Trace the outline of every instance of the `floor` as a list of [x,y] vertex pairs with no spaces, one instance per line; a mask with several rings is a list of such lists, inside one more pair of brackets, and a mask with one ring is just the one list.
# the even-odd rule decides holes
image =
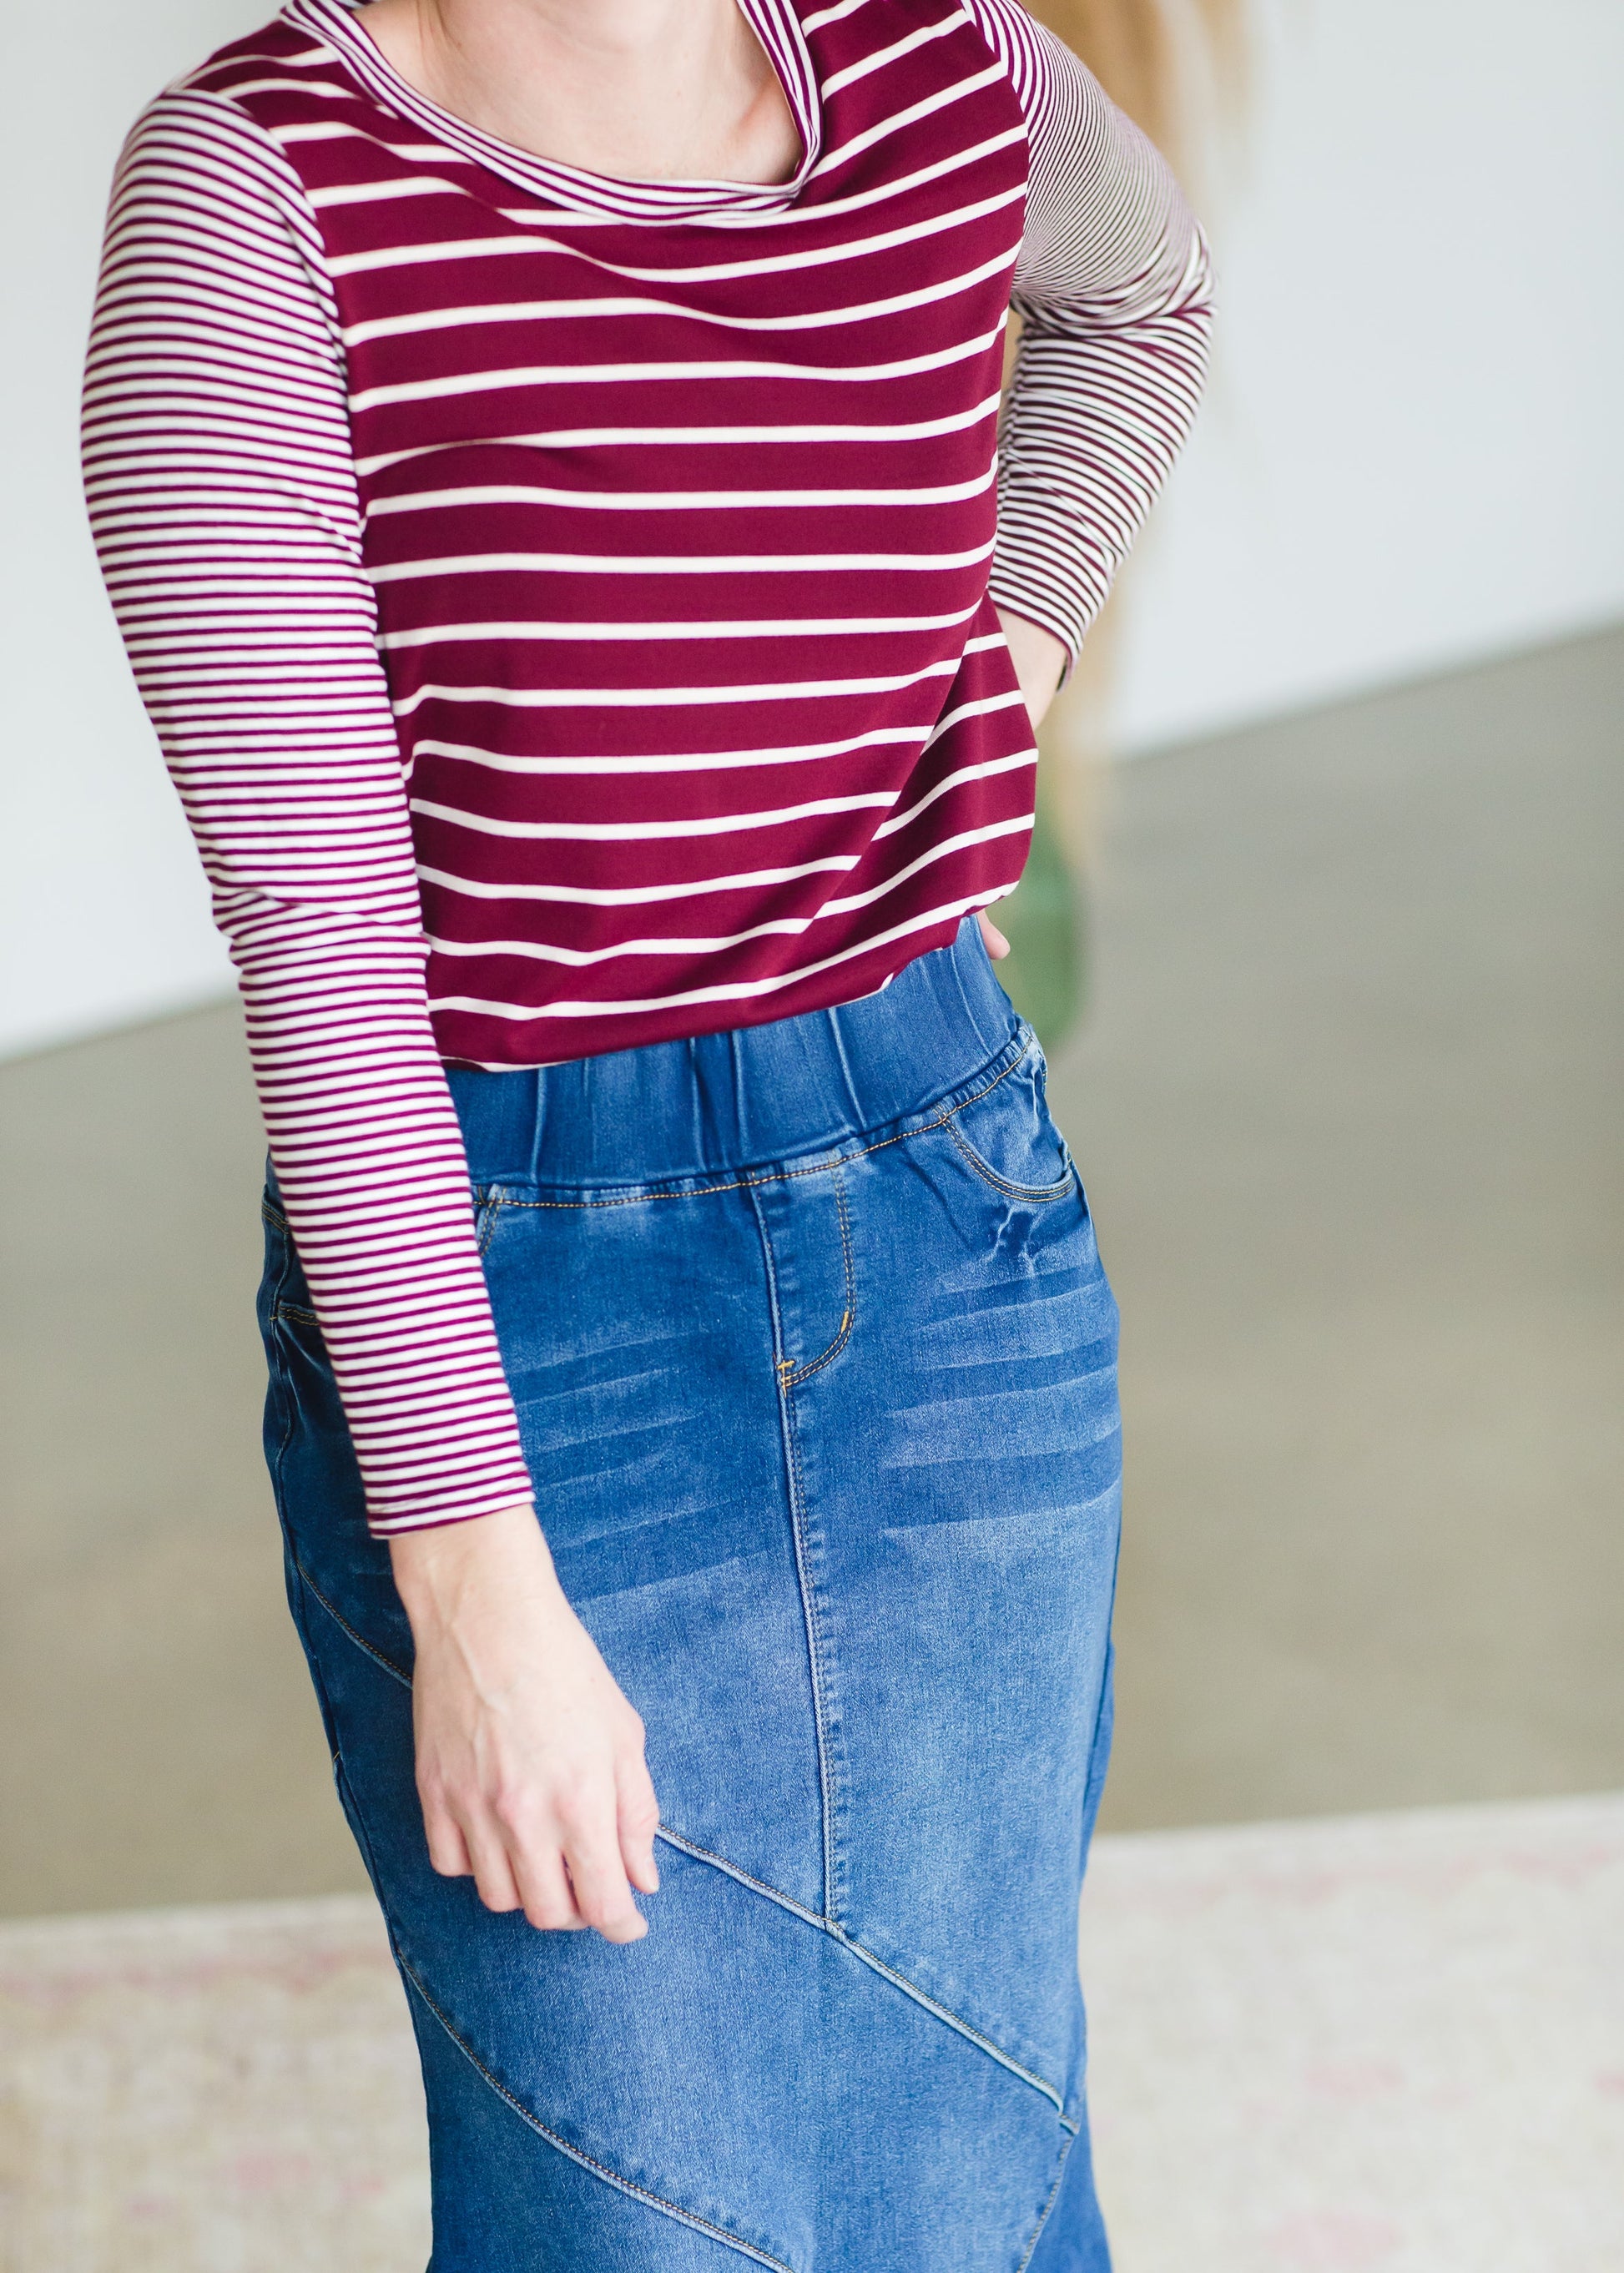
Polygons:
[[[1092,1008],[1076,1039],[1055,1054],[1051,1094],[1084,1168],[1124,1311],[1128,1527],[1119,1610],[1121,1717],[1105,1825],[1120,1830],[1624,1787],[1624,630],[1115,769],[1094,907]],[[8,1514],[0,1545],[0,1916],[325,1894],[360,1886],[280,1594],[278,1556],[257,1443],[257,1119],[235,1009],[229,1007],[0,1067],[0,1478]]]
[[[1109,776],[1085,1023],[1052,1056],[1051,1095],[1084,1169],[1124,1312],[1128,1520],[1119,1608],[1119,1740],[1085,1920],[1102,2163],[1124,2273],[1619,2273],[1624,2117],[1624,1800],[1563,1796],[1624,1791],[1624,630],[1120,767]],[[395,2007],[287,1617],[257,1437],[257,1119],[235,1009],[226,1007],[0,1067],[0,2273],[209,2273],[404,2265],[421,2254],[417,2105]]]
[[1120,2273],[1619,2273],[1624,2260],[1624,1795],[1114,1837],[1099,1843],[1083,1904],[1083,1967],[1091,2007],[1091,2082],[1101,2188]]
[[1121,1597],[1122,1720],[1106,1821],[1119,1829],[1624,1787],[1624,631],[1116,769],[1098,888],[1093,1012],[1075,1044],[1060,1054],[1052,1093],[1085,1173],[1123,1308],[1128,1519]]
[[[1432,1811],[1341,1821],[1107,1837],[1097,1848],[1084,1905],[1083,1958],[1092,1999],[1092,2123],[1118,2273],[1618,2273],[1624,2257],[1624,1797]],[[0,2273],[405,2273],[427,2250],[422,2108],[404,2005],[371,1902],[355,1896],[0,1925],[0,2033],[7,2050],[0,2151]]]

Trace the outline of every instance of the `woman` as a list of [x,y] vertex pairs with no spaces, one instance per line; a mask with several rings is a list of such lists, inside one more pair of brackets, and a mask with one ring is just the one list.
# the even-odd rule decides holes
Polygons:
[[[1031,823],[1034,721],[1075,652],[1192,414],[1207,324],[1202,247],[1162,165],[1065,50],[1004,0],[297,0],[155,101],[132,135],[116,185],[86,397],[86,474],[102,565],[240,970],[272,1156],[262,1315],[271,1371],[267,1430],[294,1603],[350,1820],[387,1917],[424,2057],[439,2269],[688,2273],[739,2262],[881,2273],[1104,2266],[1085,2127],[1075,1902],[1108,1743],[1107,1642],[1118,1505],[1114,1309],[1071,1161],[1044,1109],[1041,1057],[991,975],[987,910],[1018,880]],[[1012,289],[1026,329],[996,466],[1001,342]]]

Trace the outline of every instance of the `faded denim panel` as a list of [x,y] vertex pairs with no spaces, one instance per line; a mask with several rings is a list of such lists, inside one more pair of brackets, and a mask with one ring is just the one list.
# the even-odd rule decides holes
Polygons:
[[646,1726],[649,1764],[666,1822],[808,1908],[823,1907],[821,1808],[806,1634],[786,1489],[766,1277],[748,1196],[734,1190],[606,1206],[504,1205],[485,1264],[543,1527],[567,1593]]
[[[821,1611],[840,1716],[839,1915],[849,1931],[1061,2089],[1073,2112],[1081,2084],[1080,2007],[1075,1995],[1075,1899],[1082,1869],[1090,1760],[1102,1687],[1120,1526],[1120,1437],[1116,1378],[1116,1315],[1080,1191],[1042,1204],[1008,1198],[986,1184],[942,1136],[861,1162],[850,1180],[860,1324],[838,1367],[793,1392],[801,1489],[817,1524]],[[870,1284],[880,1293],[871,1329],[860,1305]]]
[[565,1587],[644,1722],[664,1831],[649,1937],[626,1950],[485,1912],[471,1885],[430,1870],[412,1778],[410,1636],[381,1543],[368,1538],[342,1413],[272,1190],[261,1311],[273,1366],[266,1436],[288,1542],[290,1593],[337,1761],[340,1789],[389,1921],[424,2053],[433,2138],[437,2273],[493,2273],[536,2262],[610,2273],[708,2273],[725,2260],[828,2273],[1097,2273],[1109,2263],[1087,2160],[1075,1908],[1109,1737],[1108,1639],[1119,1514],[1115,1312],[1082,1191],[1043,1101],[1041,1057],[1007,1006],[970,925],[954,947],[914,964],[883,994],[835,1013],[515,1076],[455,1075],[492,1303],[544,1522]]

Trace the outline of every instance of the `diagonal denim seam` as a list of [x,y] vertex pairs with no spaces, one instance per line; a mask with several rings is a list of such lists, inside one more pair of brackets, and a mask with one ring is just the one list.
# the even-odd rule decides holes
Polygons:
[[1075,2127],[1063,2126],[1068,2134],[1062,2150],[1056,2179],[1041,2212],[1030,2242],[1016,2269],[1016,2273],[1026,2273],[1058,2197],[1069,2159],[1078,2134]]
[[608,2167],[543,2124],[486,2067],[425,1988],[406,1960],[391,1932],[393,1952],[400,1971],[485,2083],[531,2129],[553,2148],[598,2179],[635,2200],[778,2273],[794,2273],[786,2262],[692,2211],[687,2210]]
[[1052,2104],[1062,2128],[1074,2133],[1076,2124],[1065,2115],[1063,2094],[1054,2086],[1014,2059],[984,2034],[838,1927],[825,1926],[831,1938],[862,1962]]
[[658,1827],[658,1836],[673,1847],[694,1859],[710,1865],[811,1925],[826,1930],[829,1922],[821,1912],[763,1880],[662,1821]]
[[410,1691],[413,1685],[410,1675],[366,1640],[327,1599],[310,1577],[296,1556],[292,1558],[295,1570],[314,1599],[351,1641],[379,1665]]
[[1007,2052],[994,2041],[868,1948],[831,1919],[801,1903],[729,1861],[662,1823],[658,1834],[667,1843],[694,1859],[708,1864],[824,1933],[838,1945],[1054,2104],[1062,2129],[1073,2136],[1079,2126],[1064,2113],[1064,2094]]
[[[809,1908],[663,1823],[658,1834],[668,1844],[717,1870],[820,1931],[1019,2078],[1055,2104],[1063,2127],[1072,2132],[1076,2127],[1064,2114],[1064,2097],[1056,2087],[1013,2058],[994,2041],[846,1932],[834,1918]],[[295,1557],[294,1567],[316,1602],[356,1646],[410,1691],[410,1677],[364,1639],[322,1594]]]

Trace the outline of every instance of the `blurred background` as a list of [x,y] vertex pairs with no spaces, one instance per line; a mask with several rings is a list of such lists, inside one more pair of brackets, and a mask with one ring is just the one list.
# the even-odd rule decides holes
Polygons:
[[[1198,431],[1045,738],[1043,829],[1012,914],[1012,989],[1046,1036],[1054,1104],[1084,1172],[1123,1311],[1128,1502],[1118,1618],[1119,1725],[1104,1828],[1119,1834],[1624,1789],[1624,9],[1596,0],[1044,0],[1039,10],[1173,153],[1214,241],[1222,292],[1218,360]],[[0,1911],[12,1917],[354,1892],[365,1882],[332,1793],[319,1723],[286,1612],[257,1423],[262,1377],[252,1319],[261,1139],[227,965],[184,828],[125,671],[77,501],[76,394],[103,202],[122,132],[164,79],[262,18],[266,0],[87,0],[13,15],[4,31],[13,350],[0,368],[7,476],[0,1109],[4,1526],[0,1565]],[[1254,2264],[1400,2264],[1359,2241],[1357,2220]],[[1469,2261],[1617,2271],[1624,2234],[1617,2254]]]

